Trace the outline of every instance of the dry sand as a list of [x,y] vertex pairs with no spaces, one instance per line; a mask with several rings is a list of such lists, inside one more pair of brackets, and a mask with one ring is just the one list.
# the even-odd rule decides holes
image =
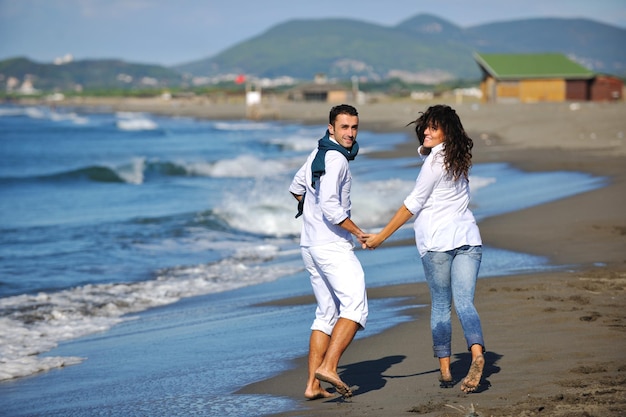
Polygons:
[[[281,414],[285,416],[538,416],[626,416],[626,103],[550,103],[489,105],[453,103],[475,143],[474,162],[508,162],[529,171],[573,170],[607,177],[607,187],[535,207],[488,219],[479,224],[484,242],[491,246],[545,256],[558,265],[572,265],[566,271],[483,279],[477,285],[476,303],[482,318],[487,347],[485,372],[477,394],[462,394],[459,381],[468,369],[470,357],[466,351],[457,319],[454,323],[452,370],[457,384],[451,389],[439,389],[437,363],[432,354],[427,308],[412,310],[416,319],[375,336],[353,342],[340,362],[342,378],[354,386],[355,395],[349,402],[337,399],[305,401],[303,396],[306,374],[306,358],[297,359],[293,370],[242,389],[241,393],[269,394],[302,400],[301,410]],[[358,105],[362,129],[412,132],[404,126],[428,106],[422,103],[399,102]],[[198,102],[138,103],[115,103],[119,110],[140,110],[199,117],[238,119],[247,115],[241,104]],[[326,123],[329,104],[273,103],[258,114],[265,117],[309,123]],[[429,304],[428,291],[424,283],[370,289],[369,298],[414,296],[409,304]],[[407,144],[377,157],[394,157],[416,148],[412,138]],[[314,302],[310,296],[281,303]]]

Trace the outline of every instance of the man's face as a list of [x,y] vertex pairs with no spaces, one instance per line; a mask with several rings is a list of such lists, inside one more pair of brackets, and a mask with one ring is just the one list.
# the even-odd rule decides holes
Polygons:
[[332,137],[343,147],[350,150],[356,141],[359,120],[358,116],[354,116],[346,114],[339,114],[335,120],[334,124],[329,124],[328,129]]

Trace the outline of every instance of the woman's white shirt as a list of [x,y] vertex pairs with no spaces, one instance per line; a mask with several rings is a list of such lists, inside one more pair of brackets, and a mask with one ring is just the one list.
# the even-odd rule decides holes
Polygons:
[[470,196],[469,182],[464,177],[455,181],[452,176],[448,174],[444,166],[443,143],[432,148],[431,153],[426,157],[416,181],[414,188],[404,201],[406,208],[417,217],[414,223],[414,228],[417,248],[421,257],[428,251],[447,251],[466,245],[476,246],[482,244],[480,233],[473,214],[469,208]]

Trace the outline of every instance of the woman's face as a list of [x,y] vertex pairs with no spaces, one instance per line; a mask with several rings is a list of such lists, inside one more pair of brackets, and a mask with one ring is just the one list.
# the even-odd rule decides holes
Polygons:
[[444,142],[445,139],[444,134],[442,129],[435,128],[431,124],[424,130],[424,142],[423,146],[427,148],[432,148]]

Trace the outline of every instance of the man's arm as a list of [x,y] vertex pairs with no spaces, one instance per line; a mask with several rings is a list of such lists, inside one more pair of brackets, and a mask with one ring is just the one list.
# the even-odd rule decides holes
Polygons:
[[291,192],[291,193],[298,202],[297,209],[297,214],[296,212],[295,218],[297,218],[303,215],[305,194],[300,195],[293,192]]
[[349,218],[347,218],[338,224],[338,225],[348,231],[356,237],[359,241],[362,245],[365,241],[365,235],[363,231]]
[[326,172],[320,181],[319,186],[319,193],[323,215],[328,221],[341,227],[355,236],[362,245],[364,242],[364,232],[350,219],[349,214],[341,204],[341,187],[340,189],[341,178],[345,178],[349,174],[348,162],[342,155],[337,152],[328,152],[326,155]]

